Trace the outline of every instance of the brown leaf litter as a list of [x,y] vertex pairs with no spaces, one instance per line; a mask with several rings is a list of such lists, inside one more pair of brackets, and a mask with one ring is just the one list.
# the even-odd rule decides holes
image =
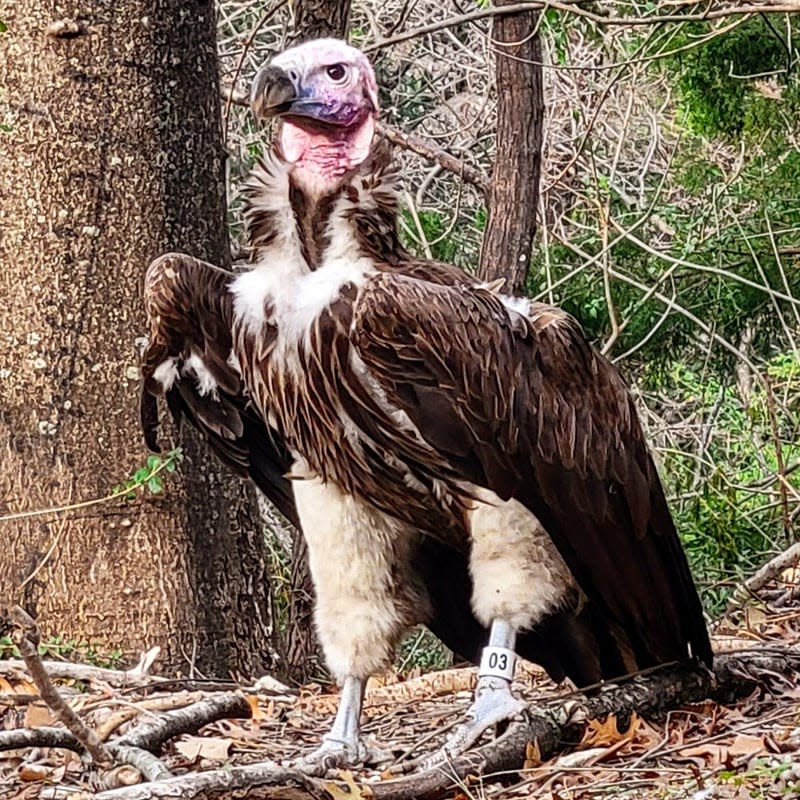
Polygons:
[[[572,751],[543,762],[536,741],[528,744],[524,768],[512,774],[485,775],[453,788],[448,798],[508,800],[525,797],[570,800],[604,797],[709,800],[728,798],[784,798],[800,796],[800,683],[797,676],[764,675],[764,687],[730,706],[706,701],[670,711],[662,719],[615,718],[588,721],[581,743]],[[279,763],[312,751],[331,724],[339,698],[325,686],[303,686],[298,696],[247,693],[251,719],[225,719],[167,743],[159,756],[174,774],[271,760]],[[433,751],[457,724],[469,704],[475,680],[474,668],[448,670],[399,681],[395,675],[371,682],[366,697],[364,732],[367,742],[392,751],[399,760]],[[60,681],[58,690],[88,725],[105,740],[162,711],[188,705],[204,695],[200,692],[131,689],[111,691],[107,684]],[[42,747],[0,752],[0,800],[52,797],[54,787],[92,793],[96,789],[92,769],[71,751]],[[715,624],[713,634],[718,649],[768,642],[781,647],[800,646],[800,612],[793,593],[769,585],[763,592],[768,601],[754,602]],[[58,725],[25,674],[21,671],[0,677],[0,731]],[[377,770],[342,772],[339,779],[323,786],[333,800],[371,796],[369,782],[382,778]],[[538,668],[525,664],[518,672],[514,690],[531,703],[563,694]],[[124,785],[138,779],[132,767],[118,767],[115,785]]]

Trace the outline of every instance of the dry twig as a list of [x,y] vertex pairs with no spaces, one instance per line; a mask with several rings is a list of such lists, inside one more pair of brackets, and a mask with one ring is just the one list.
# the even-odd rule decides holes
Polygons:
[[800,563],[800,542],[794,544],[761,567],[757,572],[734,591],[729,601],[728,611],[744,604],[759,590],[772,580],[777,577],[787,569],[796,566]]
[[13,606],[10,611],[11,617],[18,627],[16,642],[28,670],[42,698],[48,706],[91,756],[94,761],[100,765],[113,765],[114,759],[111,753],[91,729],[86,726],[73,710],[63,699],[53,684],[45,669],[37,649],[40,639],[39,631],[33,619],[20,606]]
[[[128,670],[116,670],[81,664],[52,660],[42,661],[43,668],[51,678],[57,678],[88,681],[99,681],[114,687],[125,687],[142,685],[158,679],[150,676],[149,672],[160,652],[160,647],[156,646],[144,653],[135,667]],[[0,661],[0,675],[12,673],[26,668],[26,662],[18,659],[5,659]]]

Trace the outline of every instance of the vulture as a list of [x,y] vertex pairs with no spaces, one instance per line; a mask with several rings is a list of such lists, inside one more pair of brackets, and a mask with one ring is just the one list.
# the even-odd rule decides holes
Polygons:
[[143,358],[142,418],[147,444],[157,448],[157,396],[164,394],[171,412],[200,429],[219,458],[256,483],[305,536],[316,594],[315,623],[328,667],[343,690],[332,730],[305,763],[309,768],[358,762],[365,754],[359,727],[365,681],[390,663],[395,645],[410,626],[425,622],[452,650],[481,664],[475,698],[465,720],[441,751],[448,757],[469,747],[489,726],[518,714],[523,706],[510,690],[517,654],[541,664],[556,681],[568,676],[579,688],[676,660],[711,663],[712,655],[699,599],[630,392],[616,368],[592,347],[573,318],[557,308],[502,293],[451,265],[411,257],[396,238],[397,174],[387,149],[374,141],[379,94],[372,66],[362,52],[339,40],[321,39],[287,49],[256,73],[250,103],[257,118],[278,118],[275,142],[245,182],[247,228],[253,264],[235,274],[180,254],[165,254],[150,265],[144,278],[150,342]]

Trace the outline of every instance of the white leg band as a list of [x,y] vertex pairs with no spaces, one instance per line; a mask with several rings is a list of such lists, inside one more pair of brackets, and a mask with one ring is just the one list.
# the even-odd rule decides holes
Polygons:
[[516,660],[517,656],[514,650],[501,647],[488,646],[483,648],[479,672],[479,677],[489,676],[502,678],[510,682],[513,680]]

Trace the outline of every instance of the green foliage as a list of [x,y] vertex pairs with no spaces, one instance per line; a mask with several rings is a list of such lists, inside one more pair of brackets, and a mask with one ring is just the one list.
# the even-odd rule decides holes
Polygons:
[[[783,90],[782,104],[796,108],[800,99],[797,79],[790,73],[792,56],[787,43],[793,41],[786,26],[796,25],[790,17],[778,18],[759,15],[748,19],[730,32],[713,38],[701,46],[691,48],[668,61],[668,68],[677,73],[682,105],[692,130],[706,136],[721,134],[732,137],[746,132],[757,136],[767,127],[776,127],[780,112],[775,100],[759,94],[755,80],[771,76]],[[684,27],[673,44],[677,47],[689,45],[699,37],[708,34],[710,26],[696,23]],[[795,118],[791,108],[787,121]]]
[[[102,651],[90,644],[59,636],[54,636],[40,643],[38,647],[39,655],[46,659],[66,661],[88,664],[100,667],[115,669],[119,667],[122,661],[122,652],[118,650]],[[0,641],[0,659],[7,658],[21,658],[20,652],[9,636],[1,636]]]
[[8,28],[7,23],[4,21],[0,19],[0,33],[4,33],[7,32]]
[[[747,789],[750,797],[771,800],[776,797],[775,782],[779,780],[793,769],[791,757],[784,761],[778,761],[774,759],[755,759],[747,770],[724,769],[719,774],[720,782]],[[796,796],[795,787],[788,786],[778,796],[792,797]]]
[[[763,554],[785,545],[779,462],[786,465],[800,461],[800,440],[796,423],[775,431],[771,419],[775,393],[797,397],[800,392],[800,365],[790,354],[780,354],[769,363],[767,373],[772,388],[754,387],[750,404],[744,407],[736,389],[726,384],[725,378],[679,361],[659,388],[688,417],[699,421],[693,426],[683,428],[681,439],[662,451],[662,472],[668,492],[674,499],[673,506],[676,522],[697,576],[705,586],[705,601],[710,608],[719,609],[726,599],[730,581],[747,577],[763,560]],[[800,488],[800,479],[791,471],[785,478],[796,489]],[[697,436],[706,440],[701,447],[697,447]]]
[[395,660],[395,671],[402,676],[406,676],[413,670],[419,670],[424,673],[431,671],[445,669],[452,666],[453,660],[452,654],[425,626],[418,626],[409,632],[400,643]]
[[[654,253],[640,244],[653,238],[654,226],[648,223],[634,234],[640,242],[624,237],[611,242],[607,258],[610,266],[643,286],[675,298],[683,310],[712,325],[716,334],[736,347],[749,326],[757,322],[756,352],[770,356],[783,325],[769,291],[800,298],[800,271],[792,268],[791,257],[781,256],[779,251],[796,249],[800,243],[800,154],[788,144],[779,131],[765,132],[771,147],[755,148],[743,157],[739,171],[728,177],[708,158],[709,143],[687,132],[674,159],[669,195],[682,198],[679,203],[655,201],[652,217],[673,233]],[[565,281],[553,294],[556,302],[578,318],[591,339],[600,342],[608,338],[613,328],[605,297],[602,262],[603,239],[593,214],[581,207],[572,216],[576,234],[571,241],[534,254],[533,264],[549,263],[551,283]],[[611,297],[617,318],[625,320],[626,326],[615,343],[613,353],[622,353],[647,341],[637,352],[636,363],[647,363],[652,376],[660,375],[672,362],[697,344],[698,326],[685,314],[671,312],[663,319],[665,302],[618,278],[611,282]],[[614,196],[610,198],[611,216],[625,229],[636,225],[643,212],[629,208]],[[528,292],[536,296],[544,294],[548,284],[543,270],[530,274]],[[730,367],[731,352],[716,347],[713,354],[721,370]],[[786,300],[779,300],[784,316],[794,317]],[[587,256],[598,259],[587,266]]]
[[[480,207],[475,213],[470,225],[456,224],[436,211],[420,210],[416,214],[425,239],[429,246],[431,255],[434,259],[456,264],[473,272],[476,268],[473,244],[464,233],[468,231],[483,231],[486,223],[486,210]],[[423,248],[419,242],[419,234],[416,221],[409,211],[401,209],[399,231],[404,245],[417,254],[424,255]]]
[[150,455],[147,459],[146,464],[138,469],[123,483],[113,487],[112,492],[115,496],[123,495],[126,500],[134,500],[137,496],[137,492],[141,490],[156,495],[164,492],[164,478],[163,473],[173,473],[183,458],[182,448],[175,448],[162,455]]

